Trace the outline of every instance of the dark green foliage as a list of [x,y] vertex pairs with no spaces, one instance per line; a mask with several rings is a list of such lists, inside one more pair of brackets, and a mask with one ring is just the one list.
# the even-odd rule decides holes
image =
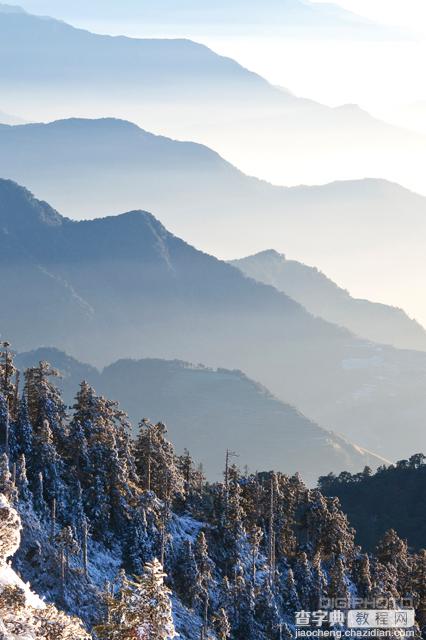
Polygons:
[[426,508],[426,467],[424,454],[415,454],[407,460],[400,460],[394,465],[379,468],[374,475],[368,467],[358,474],[342,473],[337,477],[332,474],[319,478],[319,487],[324,495],[338,497],[343,510],[356,530],[356,542],[369,551],[373,551],[379,540],[388,529],[394,529],[401,538],[406,539],[410,548],[419,549],[426,545],[426,522],[424,515]]

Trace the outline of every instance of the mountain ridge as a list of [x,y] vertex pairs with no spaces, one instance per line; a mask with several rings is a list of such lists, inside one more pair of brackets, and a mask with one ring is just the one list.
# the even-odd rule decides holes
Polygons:
[[[426,377],[426,355],[420,352],[399,350],[355,338],[349,331],[310,315],[301,305],[272,287],[247,278],[236,268],[199,251],[170,233],[150,216],[133,214],[81,222],[69,221],[53,226],[39,223],[37,243],[34,233],[8,227],[8,234],[0,234],[0,252],[3,276],[0,282],[0,298],[9,301],[0,312],[2,332],[21,352],[49,344],[98,366],[122,358],[156,358],[204,363],[208,366],[243,370],[250,378],[260,381],[278,398],[294,406],[317,423],[337,432],[388,459],[399,457],[404,450],[422,449],[423,435],[422,419],[426,406],[423,390]],[[15,187],[26,206],[28,193]],[[406,425],[403,441],[399,435],[402,421]],[[45,277],[54,286],[46,287]],[[0,197],[0,220],[2,216],[2,201]]]
[[288,260],[285,255],[271,249],[230,262],[248,276],[256,280],[273,286],[296,300],[311,313],[328,321],[345,327],[358,336],[377,342],[391,344],[400,348],[416,349],[426,351],[426,330],[415,320],[409,317],[402,309],[358,298],[353,298],[348,291],[340,287],[319,270],[294,260]]
[[[159,23],[169,34],[185,27],[187,32],[198,25],[207,27],[211,33],[218,26],[225,31],[232,24],[235,30],[240,24],[248,24],[253,32],[256,20],[259,28],[268,25],[272,28],[291,29],[315,27],[320,36],[327,34],[336,37],[349,33],[355,38],[359,29],[364,37],[395,37],[397,30],[381,25],[332,3],[321,3],[320,5],[305,1],[267,2],[259,6],[258,2],[240,3],[242,2],[215,3],[214,9],[206,3],[182,3],[178,12],[169,2],[158,2],[155,8],[145,2],[134,3],[123,2],[118,13],[115,7],[100,5],[95,2],[89,7],[77,6],[75,11],[69,11],[69,7],[61,10],[60,3],[42,3],[32,0],[25,0],[20,4],[24,4],[27,10],[54,14],[56,18],[72,20],[76,20],[81,24],[99,17],[99,9],[103,9],[102,17],[105,24],[118,23],[131,17],[133,21],[143,20],[146,26],[152,30]],[[276,19],[272,25],[271,17]]]
[[[4,104],[10,112],[18,111],[31,95],[31,120],[49,120],[72,116],[118,116],[135,121],[148,129],[182,139],[191,139],[212,146],[247,173],[285,184],[327,182],[334,178],[382,176],[421,190],[424,186],[418,169],[407,171],[407,158],[422,157],[426,152],[426,138],[378,121],[366,113],[345,109],[334,109],[280,90],[233,60],[216,54],[206,47],[187,40],[149,39],[103,36],[53,20],[32,15],[3,13],[0,17],[0,53],[5,61],[0,72]],[[76,102],[75,94],[84,91],[85,100]]]
[[169,436],[179,454],[186,449],[202,464],[209,479],[219,479],[222,475],[224,450],[237,450],[250,469],[271,468],[290,474],[298,471],[311,486],[315,485],[318,477],[324,473],[345,469],[360,470],[366,465],[375,468],[382,464],[388,464],[386,460],[351,443],[341,435],[326,430],[309,420],[294,408],[280,401],[264,386],[252,380],[242,372],[219,368],[215,369],[178,360],[170,361],[154,358],[141,359],[123,359],[109,364],[100,371],[71,357],[56,349],[41,348],[31,352],[16,354],[15,361],[20,370],[37,365],[39,361],[47,361],[64,375],[58,384],[68,405],[73,406],[75,390],[83,378],[101,394],[119,401],[121,406],[128,414],[133,427],[133,434],[137,435],[137,426],[142,415],[154,422],[161,421],[169,427]]
[[[39,198],[46,199],[58,210],[74,218],[86,218],[134,209],[153,211],[172,232],[207,252],[229,259],[258,252],[266,246],[274,246],[307,264],[319,264],[323,271],[352,291],[359,291],[363,282],[366,290],[360,296],[401,306],[420,320],[426,319],[426,308],[422,303],[423,284],[418,276],[426,266],[420,241],[426,218],[426,198],[386,180],[338,181],[322,186],[277,187],[247,176],[208,147],[151,134],[120,121],[108,119],[98,121],[76,119],[21,127],[0,127],[0,176],[10,178],[29,187]],[[406,245],[413,247],[409,262],[404,258]],[[406,287],[406,281],[411,282],[411,290]],[[348,232],[354,241],[348,242]]]

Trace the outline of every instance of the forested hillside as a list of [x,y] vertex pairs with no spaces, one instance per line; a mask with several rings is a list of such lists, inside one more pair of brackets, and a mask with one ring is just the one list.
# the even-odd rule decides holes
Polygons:
[[364,548],[372,550],[387,529],[392,528],[403,538],[407,540],[409,547],[419,550],[426,547],[426,524],[424,516],[426,505],[426,457],[420,453],[412,456],[407,460],[399,460],[395,465],[381,466],[375,474],[368,468],[361,473],[352,474],[345,471],[337,476],[331,474],[320,478],[319,486],[324,494],[338,498],[351,523],[357,529],[357,540]]
[[[317,490],[308,490],[298,477],[275,472],[248,474],[239,471],[232,453],[227,451],[223,482],[208,484],[188,453],[178,457],[166,437],[164,425],[141,420],[137,439],[130,439],[128,419],[115,402],[98,395],[85,381],[80,384],[71,413],[67,410],[55,385],[55,372],[46,361],[18,375],[8,345],[4,345],[0,360],[0,426],[2,455],[0,463],[1,512],[8,525],[0,529],[1,621],[6,639],[13,637],[16,611],[23,619],[25,589],[3,561],[15,551],[20,518],[23,527],[21,544],[13,559],[13,568],[42,596],[70,614],[78,614],[94,639],[123,640],[133,637],[167,640],[177,633],[183,639],[280,640],[293,637],[295,611],[318,609],[322,597],[386,597],[413,596],[418,604],[420,626],[426,591],[422,577],[426,569],[426,553],[409,554],[405,544],[391,531],[385,535],[373,557],[354,545],[354,534],[336,498],[326,498]],[[84,638],[84,633],[68,631],[66,626],[80,623],[66,619],[62,626],[54,627],[56,640]],[[24,637],[50,639],[35,627]]]

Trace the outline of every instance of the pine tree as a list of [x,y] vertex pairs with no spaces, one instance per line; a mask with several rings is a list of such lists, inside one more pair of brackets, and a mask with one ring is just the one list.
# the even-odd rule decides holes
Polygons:
[[294,577],[293,571],[290,567],[286,572],[285,581],[282,590],[282,597],[284,608],[286,612],[293,613],[302,609],[300,602],[296,584]]
[[145,565],[144,574],[131,580],[122,574],[119,591],[116,595],[107,597],[108,615],[108,622],[96,628],[98,637],[102,640],[125,640],[132,638],[163,640],[170,640],[176,636],[173,620],[170,596],[171,592],[164,584],[165,575],[159,561],[155,560]]
[[245,539],[245,531],[243,523],[245,515],[243,508],[243,502],[242,489],[240,483],[240,476],[238,468],[233,464],[228,468],[227,479],[227,485],[224,485],[224,494],[225,503],[224,518],[222,523],[224,540],[224,545],[226,552],[227,573],[231,575],[235,566],[239,560],[242,541]]
[[330,570],[329,597],[334,599],[338,599],[346,603],[350,604],[350,595],[348,575],[342,557],[338,556],[335,560]]
[[29,484],[27,475],[26,462],[25,454],[21,454],[19,458],[17,464],[16,484],[20,501],[27,503],[31,500],[32,496],[29,488]]
[[16,488],[13,482],[12,477],[9,466],[9,459],[6,453],[3,453],[0,457],[0,493],[6,496],[9,501],[14,501],[16,497]]
[[77,555],[80,550],[78,543],[75,539],[73,530],[70,526],[66,526],[58,534],[55,539],[56,542],[60,551],[60,569],[62,592],[64,594],[67,581],[69,576],[70,566],[70,560],[71,556]]
[[9,457],[10,453],[10,417],[6,397],[0,394],[0,447]]
[[178,592],[182,600],[189,608],[193,608],[198,597],[202,598],[201,580],[191,541],[185,540],[176,564],[176,574],[174,582]]
[[27,460],[30,460],[33,449],[33,440],[34,438],[32,425],[30,421],[26,396],[23,395],[18,405],[17,417],[15,429],[17,446],[17,455],[24,454]]
[[14,381],[17,371],[14,363],[13,354],[11,350],[10,342],[4,341],[0,343],[0,394],[5,399],[8,410],[11,416],[13,417],[15,412],[15,400],[17,389]]
[[322,600],[327,597],[328,587],[327,578],[322,566],[321,557],[320,553],[317,553],[312,562],[312,585],[310,597],[310,603],[311,601],[310,609],[311,611],[322,609]]
[[43,495],[44,499],[48,505],[52,504],[53,500],[56,500],[58,514],[64,515],[67,509],[65,498],[66,491],[64,479],[64,462],[59,454],[54,442],[53,433],[48,420],[44,419],[40,425],[35,437],[31,458],[31,468],[34,474],[43,474]]
[[54,444],[62,451],[66,445],[66,435],[64,425],[66,417],[66,409],[58,389],[50,380],[50,378],[59,378],[60,374],[57,370],[51,367],[49,363],[41,361],[37,367],[30,368],[25,371],[25,393],[27,402],[29,418],[36,433],[45,428],[46,422],[49,426]]
[[413,597],[416,608],[416,617],[421,629],[423,629],[426,624],[426,550],[423,549],[414,557],[412,577],[412,589],[411,593],[405,595]]
[[393,566],[398,574],[397,587],[398,592],[403,596],[410,591],[411,564],[409,560],[407,543],[401,539],[393,529],[389,529],[384,535],[376,547],[376,556],[379,561],[386,566]]
[[41,520],[47,516],[48,510],[46,502],[44,496],[44,482],[43,473],[39,472],[34,480],[33,499],[34,508]]
[[257,562],[260,548],[263,537],[263,533],[261,528],[255,523],[250,530],[248,536],[249,541],[251,546],[251,572],[252,584],[255,588],[256,582]]
[[204,628],[207,631],[210,600],[210,594],[214,580],[213,578],[214,564],[209,556],[208,546],[204,531],[200,531],[196,539],[194,547],[194,553],[197,569],[197,579],[196,598],[202,613]]
[[158,498],[164,501],[168,501],[178,496],[182,497],[184,493],[184,479],[178,465],[173,446],[166,439],[167,430],[163,423],[152,424],[144,418],[139,425],[139,434],[135,446],[136,469],[143,489],[155,492]]
[[260,589],[256,599],[256,617],[266,631],[267,637],[273,638],[277,638],[277,632],[282,622],[277,597],[275,592],[272,588],[269,578],[266,578]]
[[237,565],[235,569],[233,589],[234,595],[234,614],[232,620],[236,637],[242,640],[253,637],[255,626],[255,610],[256,602],[255,591],[250,580],[246,580],[243,565]]
[[361,554],[356,560],[354,565],[354,569],[355,579],[359,596],[363,598],[369,598],[371,594],[372,590],[372,582],[370,566],[370,560],[368,554]]
[[214,563],[210,560],[207,540],[204,531],[201,530],[196,539],[194,547],[194,554],[198,569],[202,586],[206,589],[210,588],[213,578]]
[[112,531],[124,536],[131,519],[134,507],[138,500],[137,477],[134,459],[132,454],[127,415],[119,409],[118,403],[97,395],[93,388],[83,381],[76,397],[73,416],[69,428],[69,441],[65,453],[73,466],[82,490],[83,503],[84,509],[92,523],[92,530],[95,537],[109,541]]
[[296,584],[301,607],[304,610],[309,610],[311,600],[311,596],[313,588],[313,579],[311,567],[305,552],[302,552],[299,556],[294,567],[294,577]]

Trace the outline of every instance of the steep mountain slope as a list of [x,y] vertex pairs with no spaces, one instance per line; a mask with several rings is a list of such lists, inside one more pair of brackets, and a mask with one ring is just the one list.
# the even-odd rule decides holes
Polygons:
[[[135,211],[120,216],[73,223],[32,198],[27,191],[8,181],[0,181],[0,214],[2,269],[0,284],[0,299],[7,301],[18,297],[22,302],[21,312],[30,321],[24,334],[17,330],[16,309],[10,304],[2,304],[0,320],[2,331],[21,351],[48,344],[61,348],[80,359],[102,365],[122,357],[155,357],[205,363],[210,366],[241,370],[317,422],[346,435],[359,444],[391,459],[423,448],[423,417],[425,409],[426,355],[421,353],[397,350],[356,339],[349,332],[310,315],[300,305],[275,289],[244,277],[236,268],[198,251],[170,233],[151,214]],[[23,277],[18,283],[14,274],[23,263],[29,268],[40,266],[63,285],[63,301],[59,299],[51,318],[39,317],[45,308],[46,288],[37,289]],[[73,323],[69,310],[79,318]],[[20,249],[15,254],[11,249],[14,245]]]
[[287,260],[285,255],[272,250],[267,250],[257,254],[230,262],[248,276],[258,281],[272,286],[285,293],[305,307],[309,312],[326,320],[345,327],[357,335],[373,341],[389,344],[402,348],[426,350],[426,332],[424,328],[405,314],[401,309],[360,299],[355,299],[345,290],[341,288],[328,278],[318,269],[293,260]]
[[[97,396],[86,384],[70,421],[58,420],[58,410],[62,414],[61,398],[45,378],[30,393],[35,400],[43,398],[46,387],[53,392],[50,406],[40,401],[41,427],[23,411],[10,415],[10,429],[16,436],[8,454],[0,455],[0,478],[2,491],[0,507],[0,577],[2,573],[2,560],[19,535],[20,515],[23,528],[23,540],[12,566],[49,602],[55,602],[69,613],[77,613],[98,640],[127,640],[131,638],[198,640],[203,634],[214,640],[249,638],[253,640],[275,640],[279,629],[287,639],[295,636],[294,613],[301,605],[306,611],[313,594],[322,598],[337,592],[339,598],[358,595],[363,586],[358,569],[362,555],[354,545],[354,532],[334,499],[325,499],[318,490],[308,490],[297,475],[290,477],[277,472],[242,473],[232,464],[227,482],[207,483],[188,456],[178,458],[159,425],[145,424],[136,447],[131,442],[121,416],[116,416],[109,400]],[[26,613],[24,584],[14,575],[19,590],[0,586],[0,626],[3,640],[83,640],[87,635],[69,627],[70,618],[59,618],[53,606],[35,612],[41,624],[25,633]],[[404,554],[413,569],[409,580],[391,565],[389,571],[372,556],[372,571],[365,572],[380,598],[392,578],[398,586],[403,583],[405,598],[414,594],[423,559]],[[401,552],[391,558],[400,567],[404,556]],[[275,554],[269,553],[268,525]],[[337,584],[327,577],[337,574],[343,578]],[[10,468],[16,469],[16,483],[12,482]],[[218,629],[217,611],[224,622]],[[270,589],[271,575],[275,576],[274,589]],[[14,572],[6,566],[7,578]]]
[[[77,119],[18,127],[0,127],[0,176],[11,178],[27,186],[67,215],[88,218],[97,215],[143,208],[156,213],[173,232],[210,253],[228,257],[256,252],[267,246],[274,246],[308,264],[317,264],[337,281],[367,297],[403,307],[420,321],[426,321],[422,274],[426,266],[422,240],[426,230],[426,199],[388,182],[376,180],[335,183],[320,187],[281,188],[247,177],[206,147],[152,135],[129,123],[110,119],[93,121]],[[407,245],[411,253],[407,259]]]
[[178,451],[190,450],[192,457],[203,464],[204,471],[209,479],[220,479],[223,474],[225,449],[237,451],[239,456],[250,469],[275,469],[288,474],[299,472],[306,483],[315,485],[320,475],[345,469],[360,470],[366,465],[375,468],[386,461],[351,444],[341,437],[325,430],[306,418],[290,406],[274,398],[268,391],[239,372],[222,369],[216,370],[179,361],[153,360],[121,360],[107,367],[100,373],[95,368],[81,363],[58,350],[46,348],[20,354],[16,358],[16,363],[21,370],[38,364],[40,360],[48,361],[63,374],[60,384],[67,405],[73,405],[75,392],[81,380],[87,380],[100,394],[116,399],[128,413],[136,435],[138,431],[137,427],[142,417],[165,422],[169,431],[169,437]]
[[219,56],[207,48],[187,40],[136,39],[95,35],[52,19],[35,17],[24,12],[0,12],[0,38],[2,106],[11,112],[20,112],[23,103],[31,104],[31,121],[73,116],[116,116],[132,120],[154,131],[209,144],[247,172],[283,184],[318,183],[338,179],[370,177],[384,177],[418,189],[423,189],[422,163],[426,154],[426,137],[381,123],[354,105],[332,108],[294,96],[288,91],[273,87],[256,74],[251,73],[232,60]]
[[80,620],[68,617],[51,604],[47,604],[44,600],[31,591],[29,584],[24,582],[20,576],[13,570],[9,563],[10,557],[15,554],[20,545],[22,523],[17,511],[11,505],[3,493],[6,489],[2,484],[2,493],[0,493],[0,637],[4,640],[12,640],[17,637],[26,640],[42,640],[53,637],[50,632],[54,630],[56,640],[66,640],[70,638],[74,640],[89,640],[90,636],[86,633]]

